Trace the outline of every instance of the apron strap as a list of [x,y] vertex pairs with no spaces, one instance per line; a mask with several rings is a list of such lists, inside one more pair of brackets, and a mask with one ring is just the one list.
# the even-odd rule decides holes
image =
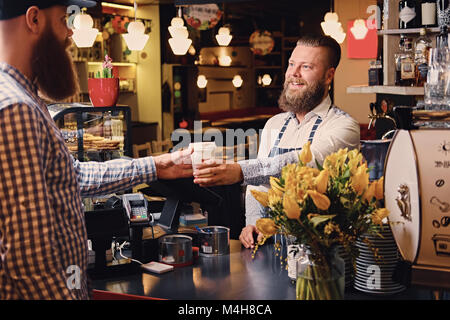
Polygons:
[[[275,142],[273,147],[270,152],[269,157],[273,157],[276,155],[284,154],[285,153],[298,150],[298,151],[302,149],[301,147],[297,148],[278,148],[278,146],[286,130],[290,120],[292,120],[290,116],[286,121],[281,129],[279,134]],[[312,128],[309,136],[308,140],[312,145],[313,139],[319,126],[322,122],[322,119],[319,115]]]

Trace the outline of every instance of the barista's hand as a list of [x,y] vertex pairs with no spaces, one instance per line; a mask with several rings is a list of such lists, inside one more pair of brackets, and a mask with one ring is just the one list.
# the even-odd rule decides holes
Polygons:
[[156,170],[158,179],[172,179],[192,177],[193,173],[191,159],[190,155],[193,151],[192,147],[188,149],[160,155],[153,158],[155,162]]
[[238,163],[225,163],[221,161],[213,160],[209,160],[197,166],[194,171],[194,183],[198,184],[202,187],[214,186],[221,185],[229,185],[243,181],[243,176],[241,168]]
[[253,249],[255,246],[254,237],[254,233],[258,234],[257,235],[257,242],[261,241],[263,238],[263,234],[253,225],[248,225],[242,229],[239,239],[244,246],[245,248],[249,248]]

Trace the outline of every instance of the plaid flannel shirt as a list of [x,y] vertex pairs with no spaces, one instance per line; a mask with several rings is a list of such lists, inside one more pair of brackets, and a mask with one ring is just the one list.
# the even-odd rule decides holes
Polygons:
[[[156,168],[152,157],[129,160],[114,160],[100,163],[96,162],[79,162],[72,157],[64,143],[61,133],[48,112],[46,104],[37,96],[37,87],[15,68],[5,63],[0,63],[0,300],[7,299],[87,299],[89,295],[87,281],[87,238],[81,196],[105,195],[156,179]],[[80,282],[73,281],[76,268],[81,272]]]

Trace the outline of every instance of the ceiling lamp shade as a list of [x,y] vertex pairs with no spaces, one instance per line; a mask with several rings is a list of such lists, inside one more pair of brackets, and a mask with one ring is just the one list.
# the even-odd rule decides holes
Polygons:
[[269,86],[271,84],[272,80],[271,76],[268,74],[264,74],[261,80],[263,85],[265,86]]
[[230,29],[227,27],[220,27],[218,33],[216,36],[216,39],[219,45],[222,46],[228,46],[232,39],[232,35],[230,35]]
[[134,7],[135,21],[129,23],[127,29],[128,33],[122,35],[126,43],[128,48],[133,51],[138,51],[143,50],[149,38],[149,36],[145,34],[145,25],[141,22],[136,20],[137,12],[137,4],[134,0]]
[[204,75],[199,75],[197,81],[197,86],[200,88],[204,88],[208,85],[207,84],[208,81]]
[[85,48],[92,47],[98,34],[99,30],[93,27],[93,20],[91,16],[83,12],[76,15],[74,19],[74,26],[72,38],[77,46],[77,47],[81,48]]
[[232,80],[233,86],[237,88],[240,88],[242,86],[243,82],[243,80],[241,76],[239,75],[235,75]]
[[341,23],[339,22],[338,21],[338,17],[337,13],[331,12],[327,12],[324,17],[324,21],[321,24],[322,29],[325,35],[331,36],[331,34],[338,32],[340,27],[341,27]]
[[134,21],[128,24],[128,32],[127,34],[123,34],[123,37],[129,49],[133,51],[138,51],[143,50],[150,36],[145,34],[145,27],[143,23],[139,21]]
[[338,17],[337,13],[333,12],[327,12],[324,17],[324,21],[321,24],[322,29],[325,35],[329,36],[333,38],[340,44],[345,40],[346,35],[344,31],[340,22],[338,22],[339,17]]
[[365,20],[361,19],[356,19],[358,20],[355,20],[352,28],[350,28],[350,30],[355,38],[355,39],[360,40],[365,38],[368,32],[368,27],[367,29]]
[[171,26],[167,27],[172,38],[168,40],[170,46],[172,50],[175,55],[185,55],[192,44],[192,40],[188,38],[189,33],[187,29],[184,25],[184,21],[181,17],[182,14],[180,6],[177,17],[172,18],[171,22]]
[[230,66],[232,62],[232,60],[230,56],[226,55],[222,56],[219,56],[218,61],[220,66]]

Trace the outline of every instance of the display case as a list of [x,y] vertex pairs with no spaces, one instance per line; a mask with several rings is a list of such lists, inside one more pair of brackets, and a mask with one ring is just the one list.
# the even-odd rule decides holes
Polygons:
[[62,133],[67,146],[73,156],[80,161],[105,161],[120,158],[124,156],[132,157],[131,136],[131,114],[129,106],[101,107],[93,107],[90,105],[75,103],[70,104],[53,104],[48,106],[49,112]]

